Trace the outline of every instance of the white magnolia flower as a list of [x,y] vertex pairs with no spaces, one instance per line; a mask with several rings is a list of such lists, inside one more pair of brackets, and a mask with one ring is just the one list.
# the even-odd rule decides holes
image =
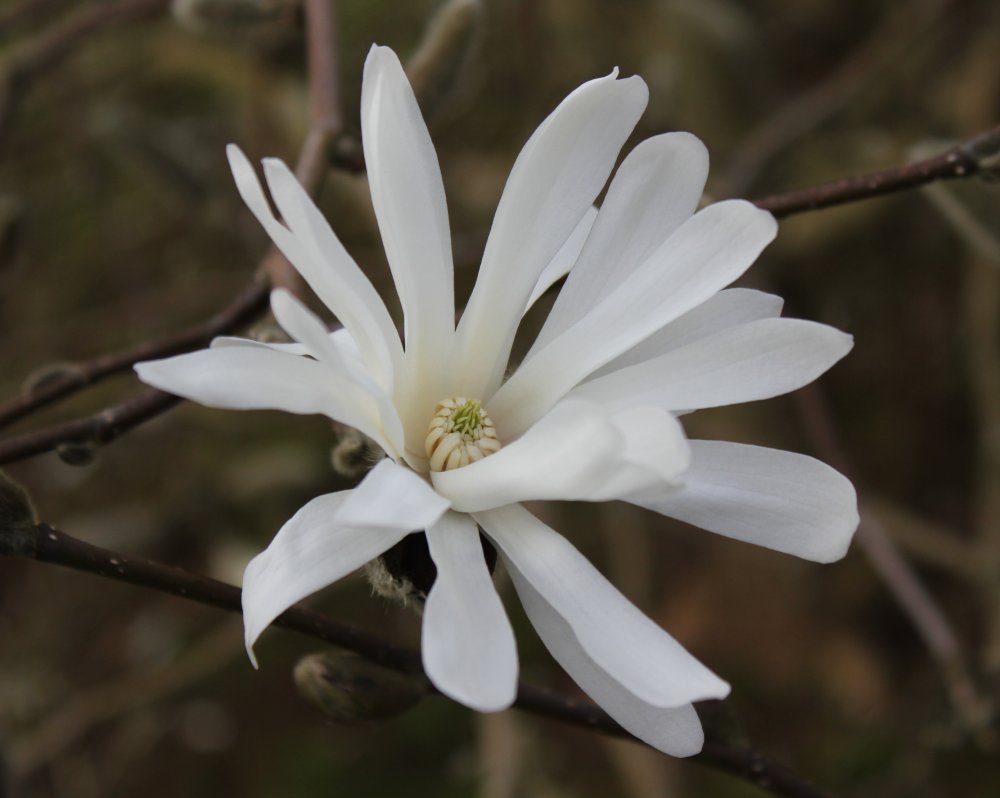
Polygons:
[[[373,47],[365,64],[362,97],[363,147],[374,208],[404,315],[404,345],[382,300],[283,162],[266,159],[263,172],[282,221],[275,218],[251,165],[235,146],[228,153],[240,194],[274,241],[344,327],[333,333],[287,291],[272,293],[274,315],[296,344],[270,345],[223,337],[206,350],[137,365],[139,376],[151,385],[214,407],[320,414],[358,429],[376,441],[388,454],[355,489],[317,497],[302,508],[246,570],[243,597],[247,649],[283,610],[373,559],[415,530],[424,530],[437,574],[422,615],[422,655],[427,674],[439,691],[482,712],[506,708],[515,698],[518,668],[514,636],[487,569],[478,528],[493,542],[537,631],[552,654],[587,693],[625,728],[656,748],[680,756],[699,752],[704,738],[692,701],[725,697],[730,687],[629,602],[564,538],[521,505],[530,500],[627,501],[723,535],[825,563],[844,555],[858,520],[854,490],[843,476],[808,456],[741,444],[687,439],[676,417],[683,412],[780,395],[816,379],[851,348],[851,337],[823,324],[780,318],[781,299],[750,289],[722,289],[742,274],[777,232],[773,216],[744,201],[721,201],[696,212],[709,167],[705,147],[689,133],[667,133],[641,142],[617,169],[599,212],[592,207],[648,99],[640,77],[593,79],[570,94],[533,133],[515,163],[499,204],[473,293],[456,328],[449,225],[441,174],[426,126],[396,54],[384,47]],[[505,378],[514,335],[522,316],[543,291],[569,273],[535,345],[510,376]]]

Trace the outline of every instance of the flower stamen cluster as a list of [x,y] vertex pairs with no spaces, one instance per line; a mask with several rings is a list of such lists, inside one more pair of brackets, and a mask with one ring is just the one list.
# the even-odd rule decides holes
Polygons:
[[438,403],[428,428],[428,433],[425,443],[425,450],[428,457],[430,470],[439,472],[461,467],[480,460],[501,448],[493,422],[478,400],[456,397],[442,400]]

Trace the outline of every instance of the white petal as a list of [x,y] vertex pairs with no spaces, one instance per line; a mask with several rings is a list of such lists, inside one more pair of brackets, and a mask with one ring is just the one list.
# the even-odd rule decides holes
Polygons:
[[[658,473],[643,466],[641,453],[635,463],[629,460],[624,420],[616,419],[596,405],[586,402],[570,400],[557,405],[522,437],[481,460],[453,470],[430,473],[436,491],[450,500],[455,511],[472,512],[535,499],[602,501],[641,491],[653,490],[663,482]],[[663,441],[667,433],[662,434],[651,436],[657,442]],[[637,452],[644,451],[642,446],[635,446]]]
[[362,140],[371,195],[386,254],[404,312],[406,351],[421,359],[426,353],[441,353],[450,342],[454,328],[453,270],[450,234],[444,188],[436,154],[415,97],[397,56],[387,47],[373,46],[365,62],[361,103]]
[[162,360],[137,363],[135,369],[140,379],[150,385],[211,407],[230,409],[272,409],[301,414],[321,414],[360,430],[381,444],[389,445],[377,419],[377,408],[373,399],[354,384],[317,361],[282,352],[263,346],[223,346],[180,355]]
[[345,377],[366,393],[377,406],[378,419],[384,438],[391,444],[386,453],[398,458],[405,448],[404,433],[399,416],[388,395],[372,378],[362,365],[359,369],[357,360],[342,355],[343,346],[336,342],[320,319],[316,316],[288,291],[280,289],[271,293],[271,306],[276,319],[285,331],[304,346],[309,354],[327,365],[332,371]]
[[449,502],[435,492],[427,482],[411,470],[388,459],[383,459],[369,472],[361,483],[354,489],[342,508],[338,517],[343,524],[360,527],[386,527],[416,529],[425,529],[438,520],[449,507]]
[[568,625],[582,648],[602,670],[642,701],[660,707],[679,707],[701,699],[725,697],[730,687],[700,663],[677,642],[627,600],[564,538],[517,504],[480,513],[474,516],[501,551],[506,561],[543,597]]
[[429,549],[438,573],[424,605],[421,646],[424,668],[430,680],[443,694],[478,711],[491,712],[507,708],[515,700],[517,689],[518,661],[514,635],[486,564],[477,526],[468,515],[450,512],[426,530]]
[[267,549],[249,562],[244,577],[242,598],[246,645],[249,656],[256,666],[252,648],[262,631],[277,617],[295,603],[339,579],[387,550],[411,531],[407,528],[352,527],[339,522],[338,513],[352,491],[344,491],[318,497],[305,505],[281,528]]
[[609,295],[578,322],[539,350],[532,350],[523,364],[488,402],[494,420],[502,416],[507,427],[502,434],[512,437],[520,434],[586,376],[663,327],[668,322],[701,303],[740,275],[774,236],[777,228],[773,216],[744,201],[735,200],[716,203],[695,214]]
[[700,752],[704,742],[704,734],[696,711],[692,705],[663,708],[643,702],[596,665],[580,645],[570,627],[509,561],[504,561],[529,618],[548,650],[575,682],[624,729],[657,750],[678,757],[692,756]]
[[529,298],[525,312],[553,285],[570,271],[577,261],[597,217],[598,211],[592,206],[584,215],[568,238],[545,268],[543,269]]
[[645,468],[654,473],[665,483],[670,483],[687,470],[690,464],[690,448],[683,429],[675,416],[662,407],[647,405],[643,406],[632,406],[623,412],[612,415],[612,421],[622,434],[625,446],[624,459],[631,464]]
[[324,218],[284,164],[271,158],[267,161],[266,171],[275,201],[292,231],[276,221],[252,166],[237,146],[228,145],[227,154],[239,193],[276,245],[296,268],[324,303],[354,336],[370,371],[384,385],[389,387],[402,355],[399,337],[384,304],[367,278],[344,249]]
[[593,379],[634,364],[646,361],[731,327],[762,319],[780,317],[783,305],[783,298],[752,289],[740,288],[730,288],[719,292],[666,325],[658,331],[597,370],[589,379]]
[[297,356],[309,356],[309,351],[303,344],[296,342],[283,343],[279,342],[265,342],[233,336],[218,336],[210,342],[210,348],[250,348],[267,349]]
[[639,77],[617,80],[617,70],[609,76],[585,83],[569,95],[536,130],[518,156],[501,197],[484,253],[477,282],[458,327],[457,367],[462,381],[455,386],[456,394],[485,397],[494,391],[505,370],[516,328],[540,275],[587,212],[608,178],[620,149],[645,107],[649,91]]
[[652,137],[642,142],[629,153],[615,174],[601,207],[598,219],[577,263],[562,289],[536,341],[536,347],[541,347],[577,322],[642,264],[678,227],[694,213],[704,188],[709,166],[708,152],[700,140],[688,133],[676,132]]
[[629,499],[632,503],[722,535],[820,562],[834,561],[844,556],[858,523],[857,501],[855,491],[849,480],[825,464],[801,454],[735,443],[691,440],[692,462],[681,489],[671,494],[655,498]]
[[[300,356],[309,355],[309,350],[302,344],[296,341],[287,343],[264,342],[232,336],[219,336],[211,340],[210,348],[239,347],[248,347],[265,348]],[[340,356],[349,366],[352,372],[364,371],[366,367],[356,343],[348,330],[341,328],[329,333],[329,337]]]
[[808,321],[780,318],[759,320],[727,329],[653,359],[620,370],[587,382],[572,391],[570,396],[586,398],[613,409],[623,409],[639,404],[654,404],[672,411],[722,406],[778,396],[810,383],[845,355],[853,345],[852,338],[830,326]]

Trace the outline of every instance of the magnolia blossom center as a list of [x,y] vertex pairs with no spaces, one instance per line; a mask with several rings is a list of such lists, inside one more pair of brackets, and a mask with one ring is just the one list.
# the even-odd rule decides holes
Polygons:
[[461,397],[453,397],[439,401],[428,428],[425,444],[430,470],[443,471],[458,468],[479,460],[501,449],[493,422],[478,400]]

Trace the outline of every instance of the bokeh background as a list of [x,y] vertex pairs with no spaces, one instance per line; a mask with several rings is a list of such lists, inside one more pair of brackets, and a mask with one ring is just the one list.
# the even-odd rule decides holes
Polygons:
[[[724,539],[619,504],[550,506],[545,519],[572,539],[624,592],[734,686],[731,698],[704,714],[713,729],[735,742],[750,742],[841,796],[1000,795],[995,713],[1000,690],[1000,192],[978,179],[793,217],[742,283],[786,296],[786,315],[817,319],[855,334],[856,349],[808,394],[685,417],[688,433],[830,455],[832,438],[850,460],[868,523],[895,542],[943,611],[961,658],[941,667],[859,545],[840,563],[824,567]],[[242,652],[240,620],[194,604],[41,564],[0,559],[0,750],[12,795],[34,798],[121,796],[489,796],[754,796],[758,790],[708,769],[514,711],[484,717],[434,697],[394,720],[369,727],[334,726],[299,699],[289,676],[296,660],[323,647],[275,629],[258,646],[263,668],[254,672]],[[84,36],[64,57],[0,86],[0,160],[0,390],[11,397],[42,367],[87,358],[199,322],[226,304],[253,274],[267,242],[234,191],[222,148],[236,141],[252,156],[295,157],[308,124],[301,15],[294,0],[209,0],[160,4],[159,12]],[[507,171],[524,139],[569,89],[616,66],[649,82],[651,103],[632,140],[674,128],[696,132],[713,154],[710,196],[759,196],[929,155],[995,124],[1000,114],[1000,7],[990,0],[621,0],[484,0],[458,60],[425,100],[449,198],[460,296],[467,295]],[[244,564],[307,498],[345,486],[329,465],[335,434],[321,418],[215,411],[186,404],[72,465],[47,454],[5,469],[30,490],[42,518],[83,539],[238,582]],[[337,4],[344,107],[349,131],[356,131],[361,65],[372,41],[392,45],[405,60],[417,50],[438,0],[342,0]],[[333,172],[319,200],[335,229],[393,303],[363,176]],[[0,77],[76,15],[112,1],[0,0]],[[312,605],[402,642],[418,642],[417,615],[373,597],[363,579],[353,576],[312,599]],[[125,374],[13,428],[10,434],[93,411],[138,389],[136,378]],[[525,679],[572,693],[575,687],[550,659],[512,600]]]

